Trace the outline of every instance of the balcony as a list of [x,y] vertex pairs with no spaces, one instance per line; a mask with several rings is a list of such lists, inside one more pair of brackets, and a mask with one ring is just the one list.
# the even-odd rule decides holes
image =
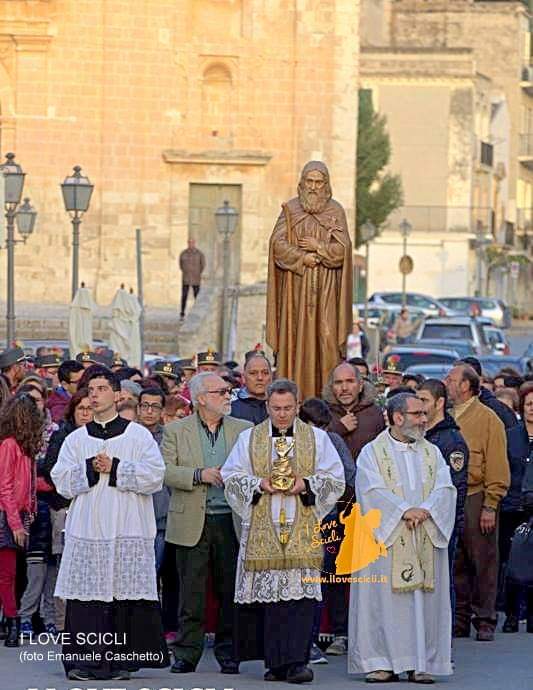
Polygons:
[[492,208],[486,207],[428,206],[404,206],[391,213],[385,227],[390,231],[397,229],[399,234],[399,225],[404,218],[409,222],[412,227],[413,232],[423,232],[443,235],[450,233],[480,234],[493,236],[494,216]]
[[519,154],[518,159],[520,163],[529,169],[533,171],[533,133],[523,133],[519,135]]

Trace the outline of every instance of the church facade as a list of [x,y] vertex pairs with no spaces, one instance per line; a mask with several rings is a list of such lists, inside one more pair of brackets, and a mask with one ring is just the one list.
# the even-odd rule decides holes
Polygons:
[[[80,275],[99,304],[108,304],[120,283],[135,286],[135,227],[142,229],[145,300],[147,307],[177,307],[180,291],[178,256],[191,236],[207,257],[205,289],[215,289],[222,277],[222,239],[216,229],[214,211],[226,200],[240,212],[237,228],[230,240],[230,282],[256,295],[266,278],[268,240],[282,201],[295,195],[300,169],[308,159],[321,159],[329,166],[334,195],[346,208],[351,233],[354,217],[359,47],[359,2],[352,0],[159,0],[144,3],[119,0],[39,0],[30,3],[14,0],[0,4],[0,153],[13,152],[27,174],[24,193],[38,211],[36,231],[27,244],[16,248],[17,301],[66,303],[70,300],[71,224],[63,206],[59,184],[79,164],[95,186],[90,207],[81,226]],[[247,339],[260,339],[263,314],[255,312],[248,323],[245,298],[239,307],[239,319]],[[0,289],[5,295],[5,271],[0,272]]]

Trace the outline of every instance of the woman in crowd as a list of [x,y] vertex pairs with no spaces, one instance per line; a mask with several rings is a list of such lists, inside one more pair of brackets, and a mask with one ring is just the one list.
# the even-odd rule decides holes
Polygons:
[[[501,506],[499,539],[500,559],[502,565],[508,561],[512,536],[516,528],[531,517],[531,508],[524,509],[521,493],[523,478],[527,462],[533,462],[533,383],[525,383],[520,390],[519,407],[521,422],[507,431],[508,449],[508,455],[511,471],[511,485],[506,497],[502,501]],[[505,587],[505,608],[506,618],[502,631],[508,633],[518,632],[520,601],[522,594],[522,587],[506,580]],[[526,592],[527,632],[533,633],[533,587],[529,587]]]
[[36,503],[35,458],[42,444],[43,418],[33,397],[27,393],[21,392],[7,402],[0,415],[0,603],[3,608],[8,628],[5,646],[14,647],[19,646],[19,621],[17,617],[16,594],[15,595],[17,549],[25,549],[27,545],[30,525],[35,515]]

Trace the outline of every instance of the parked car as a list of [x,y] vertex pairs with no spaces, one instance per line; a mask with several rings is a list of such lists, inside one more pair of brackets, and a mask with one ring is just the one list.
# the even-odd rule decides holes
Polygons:
[[[69,344],[68,340],[63,340],[59,339],[55,340],[35,339],[24,339],[22,346],[25,353],[30,357],[34,357],[39,349],[40,348],[46,348],[58,353],[63,359],[67,359],[70,357]],[[97,339],[93,339],[93,350],[96,351],[107,348],[107,344],[105,341]]]
[[520,375],[524,375],[528,373],[528,359],[524,357],[491,354],[478,357],[484,374],[493,378],[503,367],[511,367],[520,373]]
[[[406,305],[409,309],[414,308],[422,311],[427,316],[452,316],[457,314],[452,310],[431,297],[420,293],[406,292]],[[383,304],[396,305],[402,305],[402,292],[374,292],[368,300],[377,305]]]
[[435,378],[442,381],[453,367],[453,364],[419,364],[408,367],[404,374],[410,374],[421,375],[427,378]]
[[409,368],[416,365],[430,365],[434,364],[442,365],[444,364],[452,366],[460,357],[458,352],[453,350],[441,348],[405,345],[407,346],[396,346],[392,348],[383,356],[382,368],[385,369],[390,360],[394,361],[397,368],[404,372]]
[[468,356],[475,356],[476,352],[472,343],[470,340],[452,339],[425,339],[422,341],[415,341],[414,345],[420,344],[427,348],[440,348],[451,349],[458,353],[461,359]]
[[480,315],[492,319],[495,325],[501,328],[510,328],[512,322],[511,311],[507,305],[501,300],[495,298],[475,297],[444,297],[439,299],[440,302],[457,313],[467,316],[475,316]]
[[482,327],[476,319],[465,317],[454,317],[452,318],[437,318],[427,319],[421,325],[417,334],[416,340],[445,340],[452,339],[467,340],[471,341],[477,355],[490,354],[490,348],[488,344]]
[[490,326],[483,326],[483,330],[488,343],[493,353],[501,355],[511,355],[510,346],[504,332],[502,329]]
[[[396,344],[396,334],[393,329],[394,324],[399,315],[401,310],[401,306],[390,306],[383,313],[378,326],[380,341],[380,346],[382,350],[386,345]],[[414,342],[419,322],[420,324],[426,316],[421,309],[413,308],[409,308],[409,318],[414,327],[412,338]]]

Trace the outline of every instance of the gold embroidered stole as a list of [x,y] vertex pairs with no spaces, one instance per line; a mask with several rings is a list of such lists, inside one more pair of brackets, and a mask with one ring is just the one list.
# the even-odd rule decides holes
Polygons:
[[[278,570],[297,568],[321,568],[323,560],[323,550],[312,546],[313,531],[317,523],[317,519],[312,507],[303,506],[299,497],[295,495],[296,503],[296,511],[294,521],[291,526],[287,544],[281,544],[272,516],[272,495],[264,493],[253,508],[244,566],[245,570],[254,571],[273,569]],[[315,438],[311,427],[295,418],[294,427],[294,435],[295,443],[293,455],[290,459],[294,474],[300,477],[309,476],[315,473]],[[268,419],[252,429],[249,452],[254,475],[263,478],[270,478],[272,462],[272,440]]]
[[[401,520],[393,533],[392,546],[388,548],[392,551],[392,592],[409,592],[418,589],[434,591],[434,551],[433,542],[436,536],[436,525],[429,519],[417,526],[413,531],[409,530],[405,521]],[[389,431],[385,430],[376,439],[373,445],[380,472],[388,490],[403,499],[404,495],[400,485],[396,466],[391,455]],[[423,485],[423,500],[426,500],[435,485],[437,456],[435,447],[425,439],[417,443],[422,446],[425,475]]]

